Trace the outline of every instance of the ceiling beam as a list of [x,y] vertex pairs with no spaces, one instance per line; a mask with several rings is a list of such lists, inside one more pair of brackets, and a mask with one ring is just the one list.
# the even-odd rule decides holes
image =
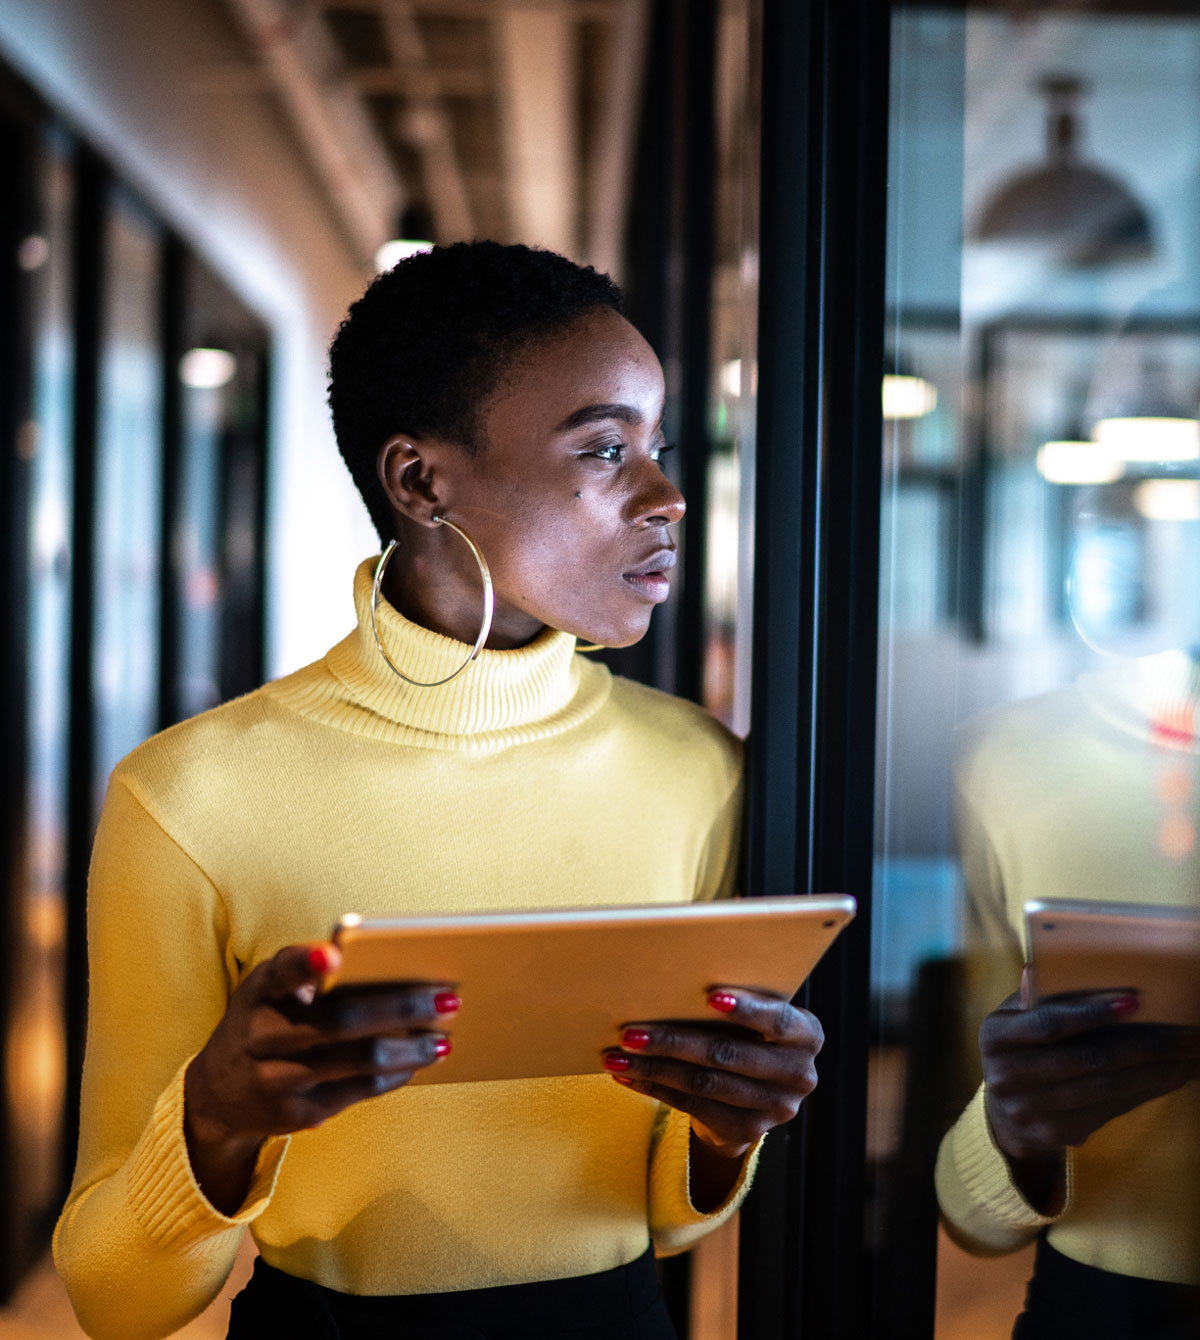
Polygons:
[[298,11],[278,0],[227,0],[266,70],[348,236],[363,262],[372,261],[375,249],[391,236],[403,199],[400,184],[382,143],[352,85],[342,77],[341,63],[311,4]]
[[596,146],[588,164],[585,188],[585,214],[586,260],[594,267],[620,280],[633,171],[634,148],[644,82],[648,28],[648,0],[616,0],[604,84],[604,101],[600,112]]
[[430,61],[410,0],[379,0],[379,9],[390,59],[397,73],[406,72],[405,98],[408,104],[397,127],[401,138],[414,145],[420,155],[430,211],[433,215],[437,240],[442,243],[471,239],[476,235],[472,210],[454,140],[452,123],[441,99],[448,91]]
[[546,247],[570,256],[578,255],[578,196],[576,15],[567,4],[517,0],[495,7],[491,20],[499,82],[500,119],[507,173],[509,211],[515,240]]

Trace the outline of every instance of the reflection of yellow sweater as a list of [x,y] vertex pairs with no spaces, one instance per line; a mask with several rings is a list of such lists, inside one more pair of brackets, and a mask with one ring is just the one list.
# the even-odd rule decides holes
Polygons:
[[[182,1070],[219,1020],[231,991],[250,969],[288,942],[323,938],[341,914],[440,913],[492,908],[686,901],[730,892],[740,799],[739,745],[702,710],[623,680],[573,654],[572,638],[549,631],[520,652],[487,652],[452,684],[432,691],[406,687],[382,665],[369,628],[370,564],[354,580],[360,626],[319,663],[151,739],[115,770],[96,843],[89,890],[91,995],[80,1148],[74,1184],[55,1237],[56,1262],[88,1333],[127,1340],[166,1335],[201,1310],[222,1287],[246,1223],[269,1264],[345,1292],[372,1294],[446,1291],[603,1271],[638,1257],[651,1237],[660,1251],[681,1250],[723,1219],[742,1196],[752,1160],[729,1204],[709,1216],[693,1209],[687,1191],[688,1121],[598,1074],[579,1078],[416,1087],[358,1105],[316,1129],[266,1143],[246,1205],[231,1219],[209,1206],[190,1173],[182,1131]],[[385,605],[380,618],[390,653],[414,678],[436,679],[462,657],[459,645],[408,623]]]
[[[1075,687],[1002,709],[968,725],[956,778],[962,855],[971,895],[972,937],[990,959],[983,967],[993,986],[979,993],[981,1014],[1017,987],[1022,953],[1023,904],[1033,897],[1059,897],[1195,905],[1200,895],[1200,858],[1178,836],[1199,817],[1200,752],[1193,731],[1198,684],[1196,670],[1182,656],[1166,654],[1120,672],[1085,677]],[[937,1168],[938,1194],[947,1228],[967,1249],[985,1255],[1015,1250],[1049,1224],[1048,1239],[1057,1250],[1079,1262],[1114,1272],[1167,1281],[1200,1283],[1200,1084],[1194,1083],[1106,1124],[1069,1157],[1069,1200],[1056,1220],[1043,1219],[1021,1198],[989,1133],[981,1090],[943,1142]]]

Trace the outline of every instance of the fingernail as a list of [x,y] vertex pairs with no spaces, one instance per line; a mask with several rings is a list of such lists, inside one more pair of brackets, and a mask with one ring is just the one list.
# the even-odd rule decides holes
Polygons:
[[631,1077],[618,1074],[613,1074],[612,1077],[616,1082],[624,1086],[630,1086],[633,1082]]
[[1136,995],[1121,995],[1110,1001],[1110,1012],[1119,1017],[1129,1016],[1138,1011],[1141,1003]]
[[328,971],[330,964],[329,956],[325,948],[319,946],[315,946],[310,949],[308,956],[309,969],[317,973],[323,974]]
[[433,1002],[435,1010],[438,1014],[454,1014],[461,1008],[461,998],[453,991],[443,991],[435,994]]
[[438,1038],[435,1044],[435,1051],[436,1055],[439,1059],[444,1057],[450,1053],[452,1049],[452,1044],[449,1038]]
[[721,1013],[731,1013],[737,1006],[737,999],[735,995],[725,992],[713,992],[707,997],[709,1006]]
[[627,1028],[623,1031],[621,1039],[622,1045],[632,1050],[642,1050],[649,1044],[650,1036],[647,1031],[639,1028]]
[[604,1059],[604,1065],[606,1069],[611,1072],[623,1072],[629,1068],[630,1062],[628,1058],[619,1055],[611,1054],[607,1054]]

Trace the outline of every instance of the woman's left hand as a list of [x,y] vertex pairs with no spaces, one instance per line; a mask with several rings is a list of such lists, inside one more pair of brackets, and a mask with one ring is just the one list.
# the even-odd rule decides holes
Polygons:
[[717,1155],[727,1159],[740,1159],[767,1131],[791,1120],[817,1082],[815,1059],[825,1040],[821,1024],[813,1014],[782,999],[739,988],[719,987],[710,992],[707,1004],[724,1018],[710,1025],[664,1021],[628,1024],[622,1029],[620,1047],[605,1053],[604,1065],[619,1083],[690,1115],[694,1136]]

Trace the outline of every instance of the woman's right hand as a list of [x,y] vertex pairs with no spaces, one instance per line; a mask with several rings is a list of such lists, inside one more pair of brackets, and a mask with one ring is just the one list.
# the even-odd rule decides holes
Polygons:
[[345,988],[317,995],[321,978],[341,962],[335,945],[289,945],[251,971],[235,991],[221,1020],[189,1066],[185,1082],[185,1129],[194,1175],[212,1205],[229,1215],[243,1202],[263,1138],[313,1128],[354,1103],[400,1088],[418,1070],[435,1063],[450,1050],[450,1041],[437,1027],[458,1011],[459,999],[450,988],[432,983]]
[[987,1116],[997,1145],[1005,1155],[1018,1188],[1033,1207],[1043,1214],[1056,1214],[1062,1205],[1066,1147],[1080,1145],[1105,1123],[1200,1076],[1200,1030],[1124,1022],[1137,1012],[1138,998],[1127,992],[1092,992],[1030,1004],[1027,981],[1020,992],[1008,998],[984,1020],[980,1033]]

